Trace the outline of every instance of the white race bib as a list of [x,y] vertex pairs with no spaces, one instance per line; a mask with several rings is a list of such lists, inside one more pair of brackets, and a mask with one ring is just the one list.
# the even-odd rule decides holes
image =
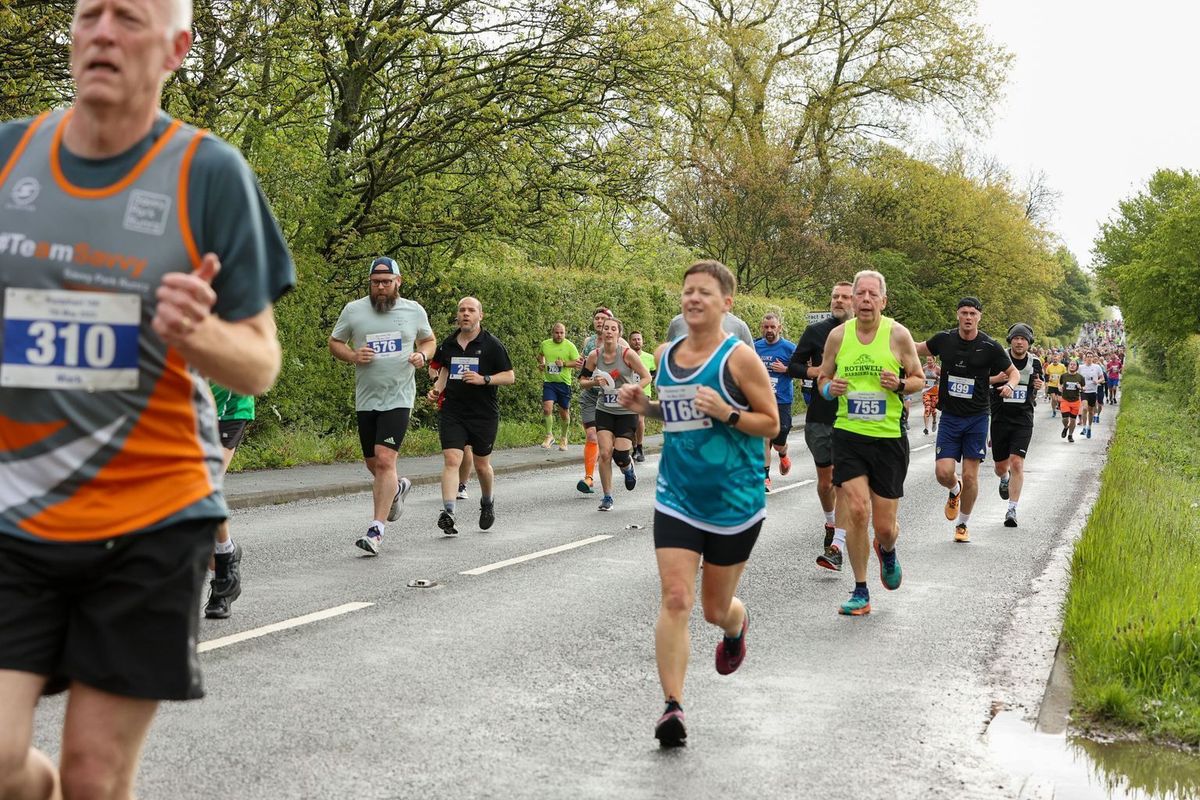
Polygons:
[[779,375],[771,373],[773,374],[769,374],[769,378],[770,384],[773,390],[777,389],[779,381]]
[[450,361],[449,375],[449,379],[454,380],[462,380],[465,374],[469,372],[480,373],[479,357],[452,357]]
[[694,402],[699,384],[685,384],[674,386],[659,386],[659,395],[665,431],[676,432],[708,428],[712,428],[712,419],[696,409]]
[[1027,399],[1027,395],[1028,387],[1025,385],[1019,385],[1012,390],[1012,396],[1003,398],[1003,402],[1008,403],[1025,403]]
[[400,356],[403,350],[402,333],[397,331],[368,334],[365,337],[365,343],[372,348],[378,358],[394,358]]
[[547,374],[560,374],[562,370],[562,367],[555,363],[547,363]]
[[852,392],[846,395],[847,399],[847,415],[849,419],[870,422],[885,421],[887,409],[887,393],[882,392]]
[[947,382],[948,392],[951,397],[966,399],[972,399],[975,389],[975,381],[971,378],[966,378],[950,375]]
[[609,406],[615,406],[619,405],[618,398],[618,394],[615,392],[609,392],[605,391],[602,396],[602,403]]
[[5,291],[3,360],[0,366],[0,386],[11,387],[96,391],[133,390],[138,386],[138,346],[141,298],[131,294],[9,288]]

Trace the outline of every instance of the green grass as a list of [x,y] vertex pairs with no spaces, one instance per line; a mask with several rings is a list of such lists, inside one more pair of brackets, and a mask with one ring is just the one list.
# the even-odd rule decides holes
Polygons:
[[1122,379],[1121,411],[1097,501],[1074,552],[1064,628],[1072,659],[1076,715],[1101,727],[1129,730],[1150,737],[1200,744],[1200,459],[1200,430],[1185,405],[1180,385],[1154,380],[1134,366]]

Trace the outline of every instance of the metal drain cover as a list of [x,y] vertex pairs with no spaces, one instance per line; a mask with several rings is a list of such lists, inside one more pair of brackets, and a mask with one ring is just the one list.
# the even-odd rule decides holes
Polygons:
[[437,581],[428,579],[415,579],[408,582],[407,585],[410,588],[419,588],[424,589],[437,587],[438,585]]

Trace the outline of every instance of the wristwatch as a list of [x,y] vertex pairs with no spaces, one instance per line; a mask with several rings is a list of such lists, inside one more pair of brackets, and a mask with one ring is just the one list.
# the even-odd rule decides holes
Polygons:
[[735,408],[731,413],[727,419],[726,424],[731,427],[735,427],[740,419],[741,415],[741,412]]
[[484,375],[483,377],[484,383],[485,385],[490,384],[491,380],[491,375]]

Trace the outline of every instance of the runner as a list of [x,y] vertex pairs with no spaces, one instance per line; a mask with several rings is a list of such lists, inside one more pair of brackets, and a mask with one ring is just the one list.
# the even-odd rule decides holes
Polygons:
[[812,389],[813,382],[819,375],[827,339],[831,331],[853,316],[852,283],[843,281],[835,284],[831,291],[830,308],[831,316],[806,327],[789,362],[789,375],[802,381],[812,394],[806,409],[804,436],[816,468],[818,497],[824,514],[824,536],[822,549],[816,559],[818,566],[835,571],[841,570],[845,550],[846,532],[844,526],[837,524],[836,513],[836,490],[833,484],[834,456],[832,445],[833,428],[837,411],[837,403],[823,397]]
[[[652,396],[653,379],[656,372],[656,364],[654,360],[654,354],[644,350],[644,338],[642,333],[634,330],[629,337],[630,347],[639,357],[651,377],[651,383],[645,386],[644,390],[648,398]],[[636,437],[634,441],[634,461],[641,464],[645,461],[643,446],[645,423],[645,416],[638,414]]]
[[475,297],[464,297],[458,304],[457,315],[458,330],[441,342],[436,358],[443,366],[434,390],[445,395],[439,423],[439,434],[444,460],[441,488],[443,507],[436,524],[446,536],[456,536],[456,488],[465,447],[470,445],[481,494],[479,524],[481,530],[490,530],[495,520],[493,491],[494,475],[490,460],[499,424],[499,409],[497,387],[515,383],[515,374],[506,348],[496,337],[480,327],[484,316],[481,302]]
[[543,373],[542,403],[545,438],[541,445],[542,449],[548,449],[554,444],[553,425],[554,405],[559,406],[559,426],[558,447],[560,451],[567,451],[572,374],[574,365],[581,355],[573,343],[566,339],[566,329],[564,323],[556,322],[551,329],[551,338],[541,341],[538,356],[538,363]]
[[[722,319],[722,326],[723,330],[736,336],[743,342],[752,347],[754,340],[751,330],[745,321],[730,311]],[[669,324],[666,336],[666,341],[673,341],[687,333],[687,324],[682,313],[674,317]]]
[[[584,463],[585,475],[577,484],[577,490],[582,493],[593,493],[594,473],[599,451],[598,441],[595,426],[595,416],[598,392],[593,389],[581,389],[579,403],[582,423],[585,430]],[[593,319],[594,333],[588,336],[580,349],[580,357],[576,362],[576,369],[582,369],[586,358],[596,348],[604,320],[613,317],[612,312],[603,306],[594,310]]]
[[780,422],[780,431],[774,439],[764,441],[764,477],[765,489],[769,492],[771,487],[770,472],[772,446],[779,454],[780,474],[787,475],[791,468],[787,441],[792,425],[793,381],[788,374],[788,366],[797,345],[781,337],[783,322],[776,312],[767,312],[761,322],[762,338],[753,342],[756,352],[766,368],[776,397]]
[[923,367],[924,383],[924,389],[922,395],[924,435],[928,435],[931,429],[935,433],[937,429],[939,390],[939,382],[940,370],[932,356],[928,356]]
[[[837,488],[837,505],[846,522],[848,550],[856,584],[850,598],[839,607],[839,614],[859,617],[872,611],[865,577],[871,547],[880,561],[880,580],[887,590],[899,589],[903,574],[895,550],[898,537],[897,509],[909,463],[909,444],[899,422],[905,395],[921,390],[925,381],[912,336],[904,326],[881,314],[888,302],[885,276],[875,271],[859,271],[853,283],[854,317],[829,333],[816,389],[826,401],[837,397],[837,414],[833,432],[834,484]],[[869,547],[867,532],[870,523],[876,535]],[[901,369],[909,376],[901,379]]]
[[[958,328],[939,332],[926,341],[916,344],[919,356],[940,356],[939,409],[942,413],[941,427],[937,437],[935,474],[938,482],[950,491],[944,510],[946,518],[955,522],[954,542],[969,543],[968,523],[978,492],[979,465],[986,455],[989,415],[989,381],[992,376],[1004,371],[1008,381],[999,389],[1003,397],[1010,397],[1019,377],[1003,347],[978,328],[983,306],[976,297],[963,297],[957,305]],[[962,477],[957,476],[955,465],[961,459]]]
[[[209,596],[204,609],[205,618],[224,619],[231,615],[231,605],[241,594],[240,565],[243,549],[232,541],[227,520],[220,522],[216,537],[214,554],[208,563],[211,575]],[[247,426],[255,417],[255,403],[253,397],[234,393],[210,381],[210,388],[214,397],[217,413],[219,437],[222,449],[222,461],[221,478],[225,474],[238,446],[242,440]]]
[[[0,338],[0,718],[0,785],[7,798],[131,797],[146,737],[160,701],[195,699],[204,695],[196,648],[207,565],[219,523],[228,516],[219,478],[222,463],[214,404],[203,374],[241,394],[260,394],[273,384],[282,363],[272,306],[296,279],[285,242],[250,169],[236,149],[161,112],[163,83],[185,60],[192,41],[190,5],[180,0],[81,0],[70,26],[71,107],[0,125],[0,284],[6,289]],[[58,767],[32,744],[38,698],[66,690],[60,734],[42,731],[39,738],[58,750]]]
[[364,534],[354,542],[370,556],[378,556],[387,522],[396,521],[402,513],[404,501],[412,485],[407,477],[397,478],[397,455],[406,434],[416,393],[415,370],[431,362],[436,342],[425,309],[414,301],[399,297],[402,280],[397,262],[381,255],[373,260],[369,269],[369,295],[345,304],[328,341],[329,352],[338,360],[355,365],[355,405],[358,434],[366,467],[373,477],[373,517]]
[[587,357],[580,379],[580,387],[597,389],[601,392],[597,405],[595,422],[599,448],[599,469],[603,492],[599,511],[611,511],[614,504],[612,493],[612,463],[616,463],[623,473],[625,488],[630,491],[636,487],[636,476],[632,458],[632,442],[636,429],[638,415],[618,402],[618,392],[621,386],[636,382],[643,391],[650,381],[649,373],[639,356],[628,347],[621,344],[622,323],[614,317],[603,321],[601,344]]
[[[437,388],[437,382],[442,366],[437,360],[438,355],[436,352],[429,365],[428,372],[433,385],[427,393],[427,400],[434,404],[440,414],[445,401],[444,384],[441,390]],[[471,449],[468,444],[464,449],[463,459],[459,467],[459,481],[456,496],[457,500],[469,499],[469,494],[467,490],[467,486],[473,466],[473,457]]]
[[732,304],[736,284],[733,274],[717,261],[697,261],[685,272],[682,300],[688,330],[683,338],[666,342],[657,349],[659,402],[652,402],[635,386],[625,386],[617,393],[622,406],[664,421],[664,437],[655,500],[654,537],[662,594],[655,635],[656,662],[667,707],[655,726],[655,736],[663,747],[684,746],[687,737],[682,701],[690,647],[688,624],[695,597],[696,576],[704,559],[700,590],[705,619],[725,633],[716,650],[716,672],[730,675],[745,660],[748,617],[744,604],[734,594],[765,517],[766,498],[761,480],[762,438],[774,438],[778,428],[776,402],[765,370],[752,350],[724,332],[720,321]]
[[[1005,527],[1017,527],[1017,511],[1024,478],[1024,466],[1034,427],[1034,412],[1037,391],[1042,387],[1044,373],[1040,359],[1028,352],[1033,340],[1033,329],[1025,323],[1017,323],[1010,327],[1007,336],[1010,360],[1019,373],[1019,382],[1009,398],[1002,397],[995,389],[991,395],[991,442],[995,473],[1000,479],[999,496],[1009,502],[1004,521]],[[1007,383],[1007,373],[1001,373],[992,379],[998,383]]]
[[1081,399],[1086,380],[1079,372],[1079,362],[1075,359],[1070,359],[1068,370],[1060,379],[1060,386],[1062,397],[1060,405],[1063,427],[1060,437],[1067,439],[1068,443],[1074,443],[1074,433],[1076,429],[1076,418],[1080,416],[1081,410]]
[[1094,421],[1098,421],[1099,414],[1098,397],[1101,387],[1105,385],[1105,376],[1103,368],[1097,363],[1094,351],[1085,351],[1085,363],[1079,367],[1079,372],[1085,379],[1083,394],[1084,407],[1082,419],[1083,435],[1090,439],[1092,435],[1092,425]]
[[1060,381],[1062,375],[1068,370],[1061,362],[1061,357],[1055,353],[1050,356],[1050,363],[1045,366],[1045,370],[1047,377],[1047,384],[1046,391],[1048,400],[1051,407],[1051,419],[1058,413],[1061,396]]
[[1108,403],[1115,405],[1118,403],[1118,391],[1123,365],[1118,355],[1117,351],[1113,351],[1109,356],[1106,366],[1107,379],[1106,384]]

